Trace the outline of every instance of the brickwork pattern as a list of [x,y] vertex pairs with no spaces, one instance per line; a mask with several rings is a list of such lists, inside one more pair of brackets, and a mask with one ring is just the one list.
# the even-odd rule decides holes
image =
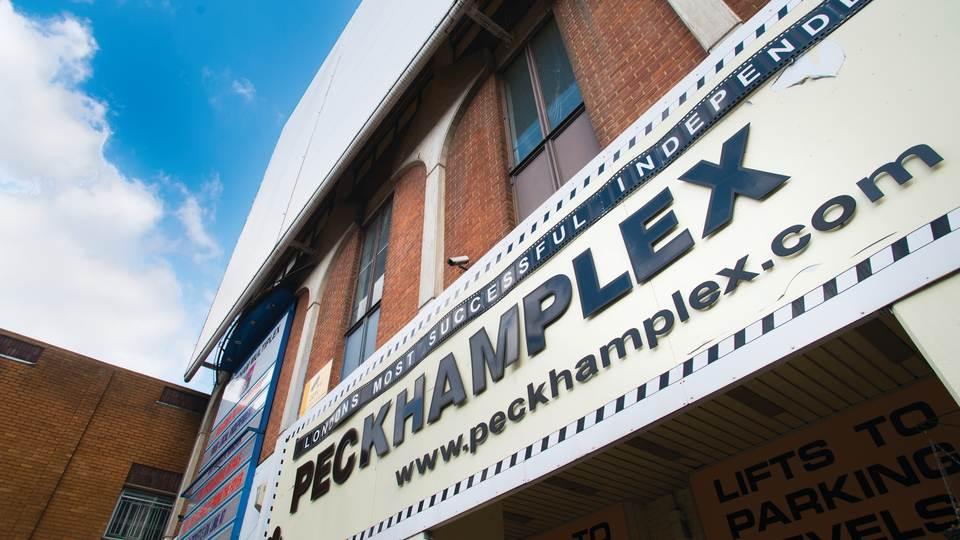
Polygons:
[[422,164],[417,164],[403,172],[397,180],[393,195],[392,212],[381,316],[378,327],[377,346],[382,345],[418,313],[422,237],[423,233],[424,205],[426,170]]
[[284,410],[296,361],[296,357],[302,333],[307,310],[310,303],[308,290],[302,290],[297,296],[297,302],[293,319],[278,379],[274,399],[270,411],[259,461],[261,462],[271,455],[274,449],[279,435]]
[[[516,225],[512,188],[509,182],[503,111],[498,79],[491,75],[482,84],[464,111],[453,132],[449,147],[445,181],[445,222],[444,259],[451,256],[466,255],[475,262]],[[444,287],[448,286],[463,273],[459,268],[446,266],[444,272]]]
[[726,0],[727,4],[742,21],[746,21],[759,11],[764,6],[768,3],[768,0]]
[[310,354],[305,381],[309,381],[322,367],[332,359],[333,363],[329,388],[333,388],[339,383],[343,360],[344,337],[350,323],[350,308],[355,287],[361,237],[360,228],[353,228],[343,240],[338,252],[328,270],[329,275],[320,302],[316,328]]
[[561,32],[593,126],[601,147],[605,147],[706,57],[706,53],[666,0],[558,0],[554,5],[554,14]]
[[[132,464],[137,463],[181,474],[186,467],[202,417],[196,413],[156,402],[167,383],[96,361],[71,352],[41,344],[45,348],[37,364],[32,367],[0,358],[0,415],[4,424],[0,432],[0,529],[4,538],[100,538],[104,532]],[[38,342],[10,333],[2,332],[31,343]]]

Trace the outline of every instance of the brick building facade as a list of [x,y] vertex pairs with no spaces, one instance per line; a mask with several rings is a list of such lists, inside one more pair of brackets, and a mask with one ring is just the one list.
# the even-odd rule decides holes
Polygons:
[[[200,426],[208,396],[5,331],[0,331],[0,409],[5,422],[0,433],[0,535],[6,538],[159,538],[176,495]],[[153,521],[122,518],[122,510],[136,506],[157,508]],[[125,506],[121,495],[143,496]],[[129,533],[137,526],[145,526],[141,537]]]
[[[856,318],[792,341],[789,352],[760,352],[750,358],[772,357],[761,369],[723,379],[701,395],[685,395],[676,409],[659,406],[656,418],[621,432],[616,421],[603,425],[611,434],[550,455],[547,451],[750,342],[748,328],[732,329],[728,340],[715,334],[736,318],[710,320],[717,327],[670,346],[672,353],[690,358],[619,396],[598,402],[605,389],[579,393],[583,412],[569,401],[551,405],[574,387],[573,372],[556,371],[566,351],[543,350],[530,337],[512,345],[507,329],[513,324],[527,332],[577,311],[585,320],[569,331],[604,336],[599,356],[607,369],[612,356],[628,356],[621,324],[635,326],[634,349],[657,348],[658,333],[688,332],[693,311],[683,303],[686,297],[668,280],[658,291],[633,292],[628,285],[646,283],[634,243],[621,255],[609,237],[626,239],[629,217],[644,215],[645,233],[663,226],[644,254],[653,259],[668,236],[681,242],[676,216],[691,222],[690,246],[673,256],[711,250],[701,245],[721,236],[695,229],[703,218],[676,201],[700,193],[668,174],[674,183],[633,197],[625,169],[655,170],[641,148],[664,155],[664,169],[684,150],[669,135],[686,128],[692,144],[711,128],[729,140],[714,142],[700,163],[716,167],[720,149],[740,135],[715,126],[728,114],[742,119],[753,104],[740,101],[759,91],[772,110],[795,97],[772,96],[769,83],[789,65],[786,60],[763,73],[748,62],[764,53],[779,61],[787,52],[798,58],[867,4],[863,0],[538,0],[528,2],[453,3],[343,149],[342,162],[312,170],[311,146],[296,147],[296,126],[324,113],[328,64],[377,47],[375,37],[359,38],[349,27],[288,123],[261,190],[289,180],[274,163],[297,163],[317,184],[302,213],[270,248],[267,263],[250,273],[242,294],[222,299],[235,305],[223,322],[214,320],[188,371],[216,363],[218,344],[229,343],[231,334],[212,330],[217,325],[244,328],[268,291],[286,290],[297,299],[243,523],[216,528],[215,536],[295,538],[322,522],[348,538],[719,538],[699,479],[819,422],[831,425],[909,390],[931,384],[939,400],[955,387],[933,376],[935,347],[918,342],[915,287],[874,307],[868,300]],[[552,397],[523,434],[514,427],[512,454],[476,457],[471,445],[425,427],[442,416],[461,426],[483,425],[483,441],[505,429],[507,412],[476,422],[478,376],[486,365],[495,384],[525,370],[540,369]],[[538,242],[575,242],[570,236],[582,226],[575,212],[597,206],[598,220],[620,221],[605,239],[580,240],[591,246],[571,261],[578,293],[556,288],[538,303],[511,291],[531,261],[520,262],[525,253],[540,260]],[[721,269],[746,283],[774,267],[773,259],[747,271],[716,255],[681,272]],[[773,331],[785,316],[781,304],[791,291],[762,305],[736,308],[757,317],[761,332]],[[390,23],[377,18],[376,9],[393,9],[369,0],[353,18],[358,32]],[[704,281],[687,303],[713,316],[711,307],[721,297]],[[443,476],[451,456],[468,455],[475,467],[467,476]],[[166,533],[181,538],[209,538],[200,523],[182,531],[174,521]],[[460,336],[476,310],[479,318],[489,309],[504,316]],[[728,513],[731,531],[756,528],[758,517]],[[464,392],[458,394],[444,362],[456,355]],[[807,31],[813,41],[799,48],[785,41],[792,31]],[[600,311],[621,298],[638,299],[636,309]],[[738,101],[719,105],[734,90],[721,85],[740,80],[744,87]],[[609,261],[634,265],[618,278],[612,269],[596,268]],[[804,314],[804,297],[786,304],[791,318]],[[447,481],[432,493],[415,491],[423,480]],[[858,21],[837,42],[861,40]],[[695,107],[715,106],[714,117],[702,122]],[[946,529],[950,521],[926,521],[926,531]],[[618,208],[653,198],[631,215]],[[567,425],[549,415],[584,414]],[[789,211],[767,209],[762,225]],[[932,447],[931,455],[950,454],[950,444]],[[488,405],[518,414],[510,401]],[[582,342],[569,337],[563,347],[577,351]],[[664,308],[645,321],[647,304]],[[550,302],[568,303],[548,316]],[[534,401],[536,386],[519,387]],[[449,400],[435,410],[427,398]],[[399,500],[393,515],[378,512]],[[803,229],[783,230],[779,242]],[[745,237],[764,228],[736,229]],[[416,434],[424,448],[404,442]],[[884,352],[887,345],[902,353],[896,358]],[[735,279],[722,296],[743,285]],[[490,488],[489,477],[508,478]],[[337,500],[337,489],[354,489]]]
[[[513,21],[518,24],[539,25],[553,17],[557,22],[592,125],[601,146],[609,143],[705,57],[706,53],[666,1],[579,2],[573,0],[553,3],[547,11],[535,2],[525,16],[534,22]],[[495,65],[488,65],[478,73],[446,134],[444,157],[433,167],[440,167],[444,173],[443,252],[446,256],[465,255],[476,261],[519,224],[511,184],[508,131],[503,121],[506,115],[501,75]],[[402,269],[385,275],[383,310],[376,342],[379,346],[411,320],[423,306],[419,301],[421,252],[426,164],[406,156],[392,156],[393,162],[404,161],[398,172],[381,173],[390,177],[379,190],[391,194],[393,209],[387,267]],[[331,362],[329,389],[341,382],[343,339],[351,323],[348,302],[353,296],[363,234],[363,216],[357,226],[348,230],[327,274],[319,318],[327,331],[315,333],[306,375],[308,381],[327,363]],[[449,287],[464,272],[456,267],[443,265],[443,287]],[[759,9],[760,3],[739,2],[737,15],[746,20]],[[348,198],[344,202],[366,217],[377,205],[359,203]],[[284,401],[286,392],[280,389],[278,399]],[[489,54],[494,55],[502,45],[495,45]],[[620,65],[607,59],[621,58]]]

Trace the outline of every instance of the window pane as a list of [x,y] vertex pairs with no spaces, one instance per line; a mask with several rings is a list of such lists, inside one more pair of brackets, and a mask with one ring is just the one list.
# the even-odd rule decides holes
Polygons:
[[505,84],[513,155],[515,164],[521,161],[543,140],[543,134],[539,124],[536,109],[526,57],[521,54],[505,72]]
[[[380,300],[383,290],[383,277],[385,269],[391,217],[392,203],[388,203],[381,209],[379,213],[368,225],[364,233],[364,240],[359,273],[354,298],[354,303],[351,318],[351,323],[355,322],[365,315],[368,310]],[[370,278],[373,271],[373,279]]]
[[546,150],[541,152],[527,164],[514,178],[519,219],[522,220],[535,210],[539,205],[554,193],[555,189]]
[[364,234],[364,239],[361,257],[360,266],[363,267],[369,264],[372,260],[375,249],[376,239],[375,233],[376,229],[371,227]]
[[383,211],[380,225],[379,238],[379,249],[374,262],[374,276],[373,287],[371,293],[371,305],[375,304],[382,298],[386,261],[387,263],[388,244],[390,231],[391,213],[391,206],[388,205]]
[[536,69],[545,103],[550,129],[554,129],[561,122],[583,101],[571,67],[559,31],[554,21],[550,21],[538,34],[531,43],[536,65]]
[[354,308],[351,317],[351,323],[359,320],[365,313],[369,305],[368,301],[369,293],[368,289],[370,273],[373,267],[369,264],[362,268],[359,274],[354,299]]
[[372,256],[368,256],[366,252],[368,247],[371,254],[374,250],[372,238],[368,237],[364,244],[364,252],[362,256],[360,270],[358,276],[354,297],[354,308],[351,315],[351,323],[357,321],[365,313],[369,306],[370,284],[370,273],[373,267]]
[[361,359],[364,323],[347,336],[346,341],[344,355],[343,365],[341,373],[341,380],[348,376],[354,370],[359,366]]
[[377,256],[374,269],[374,280],[371,299],[371,305],[377,303],[382,298],[384,279],[385,266],[387,257],[386,245]]
[[392,213],[392,202],[385,205],[381,211],[379,242],[380,249],[385,249],[388,243],[390,226]]
[[554,146],[562,184],[568,180],[600,152],[600,147],[589,120],[587,113],[583,111],[563,129],[563,131],[554,137]]
[[364,342],[363,352],[360,361],[361,363],[367,359],[376,349],[376,339],[380,314],[380,309],[379,307],[370,313],[365,324],[366,328]]

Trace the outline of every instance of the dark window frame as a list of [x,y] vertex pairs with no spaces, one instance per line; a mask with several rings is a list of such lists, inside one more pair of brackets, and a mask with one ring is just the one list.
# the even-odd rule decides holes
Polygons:
[[36,366],[45,348],[42,346],[31,343],[6,334],[0,334],[0,358],[26,365]]
[[[375,314],[377,318],[376,328],[371,329],[376,333],[379,328],[379,316],[382,303],[382,290],[379,298],[373,300],[373,294],[376,282],[376,260],[379,253],[384,247],[384,233],[386,237],[386,250],[385,257],[389,257],[389,238],[392,227],[393,209],[393,198],[389,195],[371,215],[363,227],[356,278],[354,282],[353,292],[349,306],[350,312],[350,324],[344,336],[343,353],[343,360],[340,371],[340,381],[344,380],[350,373],[359,368],[375,350],[375,335],[373,344],[374,350],[364,351],[368,339],[366,333],[371,330],[368,324]],[[363,269],[363,254],[370,232],[374,233],[369,272],[363,289],[366,293],[366,305],[361,316],[357,309],[360,280]],[[347,372],[347,355],[350,336],[359,331],[363,332],[359,337],[360,357],[355,367]],[[387,269],[385,259],[383,268],[384,284]],[[385,231],[383,225],[384,218],[388,221]]]
[[161,392],[160,397],[155,401],[158,404],[185,410],[199,414],[205,414],[208,403],[209,397],[202,395],[194,394],[172,386],[165,385]]
[[[547,141],[555,141],[560,134],[582,114],[586,112],[585,103],[581,101],[581,103],[570,112],[552,131],[548,133],[538,145],[533,148],[527,156],[513,166],[509,173],[511,177],[515,177],[519,173],[523,171],[544,149],[547,145]],[[559,182],[560,174],[554,160],[551,160],[551,169],[555,176],[553,177],[556,189],[562,186]],[[551,157],[556,151],[555,149],[551,149]]]
[[[550,175],[549,180],[554,192],[558,191],[566,180],[561,172],[556,140],[582,115],[587,113],[581,90],[580,103],[576,106],[551,129],[541,80],[537,71],[536,58],[533,49],[533,43],[549,24],[557,25],[553,13],[546,13],[524,37],[523,41],[510,53],[498,67],[498,75],[502,92],[501,101],[503,109],[504,128],[506,133],[510,166],[509,174],[513,197],[514,212],[520,222],[529,215],[522,215],[519,202],[517,182],[518,176],[539,157],[545,153]],[[522,56],[526,62],[528,75],[531,85],[539,127],[543,135],[542,140],[518,161],[513,151],[514,137],[511,126],[511,111],[509,106],[506,73]],[[569,62],[569,52],[564,42],[564,52]],[[579,90],[580,84],[574,75],[574,79]]]
[[176,496],[183,479],[183,473],[162,469],[139,463],[132,463],[125,481],[125,487],[137,489],[160,494]]

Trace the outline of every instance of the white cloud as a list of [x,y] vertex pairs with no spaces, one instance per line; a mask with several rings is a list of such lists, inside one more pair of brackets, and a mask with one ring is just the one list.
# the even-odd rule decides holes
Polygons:
[[256,87],[249,79],[235,75],[230,68],[216,69],[204,65],[200,70],[201,81],[207,94],[208,101],[215,110],[239,102],[251,104],[256,100]]
[[215,205],[223,191],[223,185],[219,173],[215,173],[208,178],[201,186],[200,194],[211,204]]
[[199,250],[194,255],[194,261],[201,262],[217,257],[223,253],[220,247],[207,230],[204,221],[204,215],[208,212],[201,205],[197,197],[193,195],[188,195],[175,214],[183,226],[188,238]]
[[[188,242],[190,252],[195,263],[203,263],[222,255],[222,249],[207,228],[207,224],[215,221],[216,210],[223,188],[219,173],[212,174],[207,180],[203,182],[197,192],[190,191],[184,184],[165,173],[161,173],[157,178],[160,185],[171,189],[181,197],[182,201],[173,215],[179,223]],[[173,242],[170,248],[176,250],[179,242]]]
[[247,102],[252,102],[256,94],[256,89],[252,82],[245,78],[241,78],[235,79],[231,82],[231,90],[235,93],[243,98]]
[[[106,105],[85,94],[77,85],[91,75],[90,62],[97,48],[89,23],[67,16],[35,21],[15,12],[8,0],[0,0],[0,149],[0,284],[0,326],[115,364],[175,382],[180,381],[206,307],[193,299],[204,295],[180,279],[168,260],[170,243],[160,224],[169,213],[157,186],[128,177],[104,156],[103,147],[110,135]],[[220,248],[205,229],[203,221],[212,219],[198,197],[188,193],[175,213],[185,227],[188,240],[201,253],[219,253]]]

